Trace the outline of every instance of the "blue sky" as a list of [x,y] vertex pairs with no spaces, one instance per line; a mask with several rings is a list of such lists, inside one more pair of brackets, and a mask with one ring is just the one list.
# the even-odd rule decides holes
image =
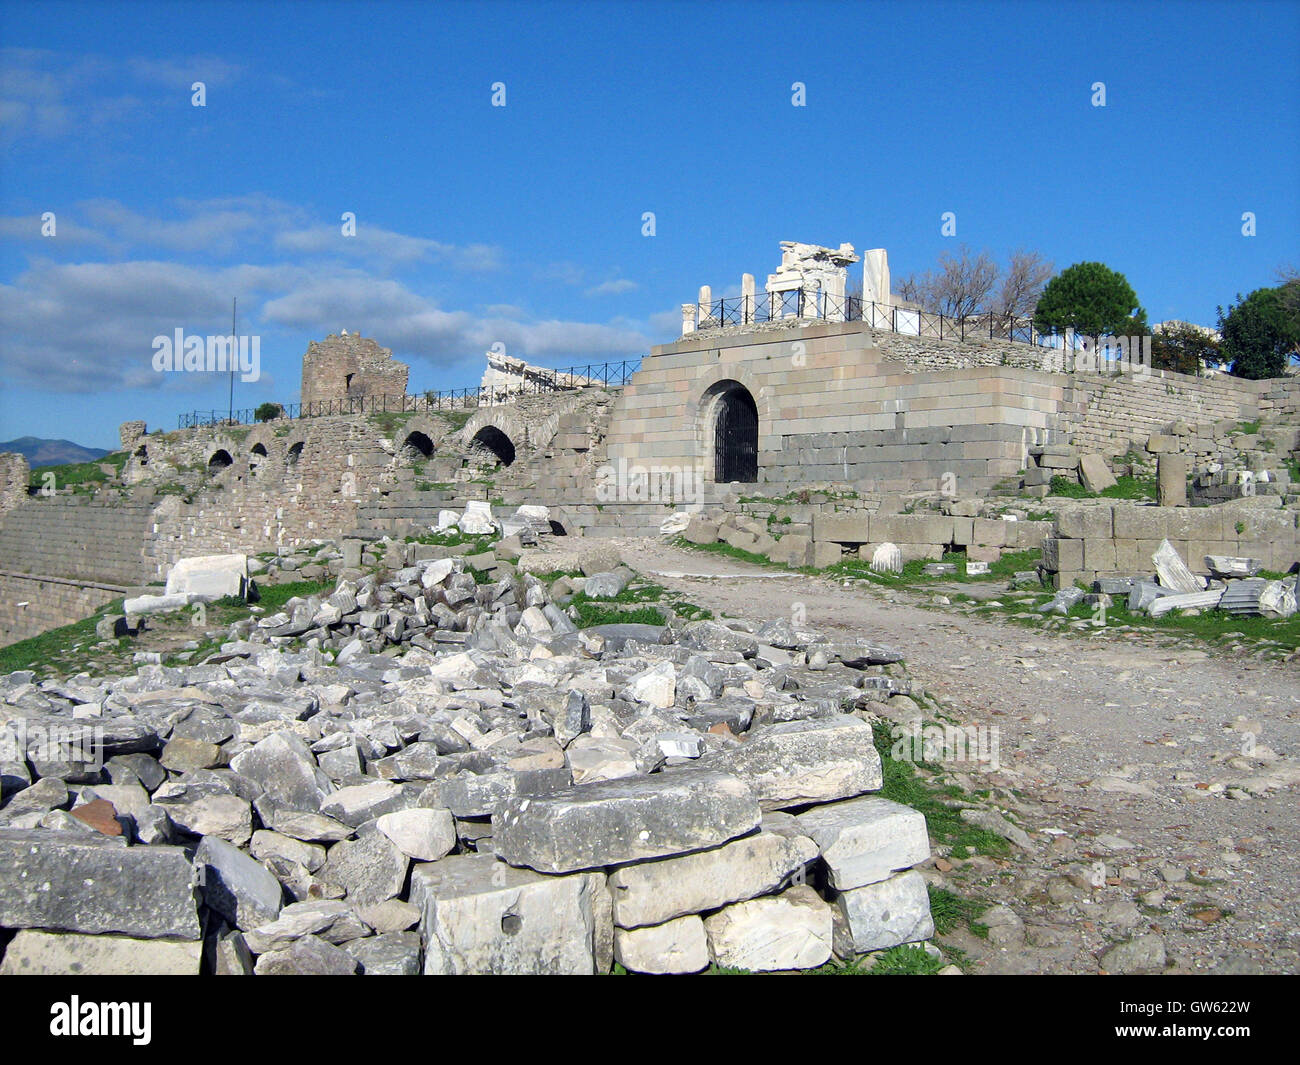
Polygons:
[[[1278,267],[1300,264],[1300,5],[1293,3],[725,3],[1,3],[0,14],[0,440],[27,434],[115,448],[117,423],[135,417],[171,429],[181,411],[226,406],[225,377],[153,372],[154,336],[228,332],[231,296],[240,297],[240,331],[261,336],[262,380],[237,386],[236,406],[297,399],[306,343],[343,328],[373,337],[411,365],[411,391],[475,384],[493,343],[515,356],[557,367],[634,356],[678,336],[681,306],[705,282],[721,295],[778,267],[780,240],[887,248],[894,278],[927,268],[961,241],[1004,260],[1018,246],[1040,251],[1058,266],[1097,259],[1127,275],[1153,322],[1173,317],[1213,324],[1216,305],[1275,280]],[[945,211],[957,214],[956,238],[939,233]],[[505,83],[506,107],[492,107],[492,83]],[[356,214],[356,237],[341,235],[343,212]],[[206,107],[192,106],[193,82],[205,82]],[[792,83],[805,84],[806,107],[792,106]],[[56,235],[41,236],[43,213],[54,212]],[[1256,236],[1242,236],[1245,211],[1256,215]],[[1106,107],[1091,104],[1097,81],[1105,83]],[[644,212],[655,213],[655,235],[642,236]]]

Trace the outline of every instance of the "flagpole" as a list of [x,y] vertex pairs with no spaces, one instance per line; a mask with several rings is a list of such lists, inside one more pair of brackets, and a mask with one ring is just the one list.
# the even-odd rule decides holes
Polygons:
[[230,357],[231,361],[230,372],[229,405],[228,420],[233,424],[233,395],[235,368],[238,348],[236,320],[237,310],[237,296],[232,299],[232,327]]

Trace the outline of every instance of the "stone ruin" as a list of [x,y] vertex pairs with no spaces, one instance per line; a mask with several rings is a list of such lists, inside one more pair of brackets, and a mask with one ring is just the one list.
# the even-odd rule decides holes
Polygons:
[[555,391],[565,391],[595,385],[603,385],[602,381],[580,376],[558,378],[554,369],[532,365],[499,352],[490,350],[484,354],[487,364],[480,383],[482,400],[491,406],[509,403],[521,395]]
[[[923,815],[884,798],[870,710],[910,690],[899,652],[864,641],[836,641],[778,619],[757,628],[709,621],[576,627],[563,604],[577,591],[595,599],[617,596],[632,577],[614,552],[588,552],[578,575],[546,582],[509,563],[519,553],[501,540],[490,560],[455,555],[438,546],[387,541],[340,553],[325,544],[316,557],[339,576],[333,592],[289,600],[279,612],[234,623],[218,655],[196,666],[143,665],[134,676],[38,683],[29,672],[0,677],[0,741],[0,926],[17,933],[3,948],[0,973],[261,974],[442,974],[511,973],[698,972],[711,964],[753,971],[795,971],[931,938],[934,930],[924,878],[913,868],[931,855]],[[173,582],[182,595],[223,568],[210,558]]]
[[304,408],[332,404],[336,407],[354,400],[362,401],[370,397],[403,397],[406,393],[409,369],[407,365],[393,359],[391,350],[380,346],[376,341],[343,331],[340,336],[332,334],[322,341],[311,342],[303,359],[301,399]]
[[[754,274],[742,274],[740,319],[743,326],[771,319],[804,317],[843,322],[848,316],[845,301],[848,292],[847,269],[860,261],[864,262],[863,300],[878,304],[880,309],[894,305],[886,249],[872,249],[859,257],[851,244],[843,243],[837,248],[792,241],[781,241],[782,259],[777,271],[767,276],[763,301],[756,300]],[[682,304],[683,336],[721,325],[712,317],[712,286],[700,286],[697,304]]]

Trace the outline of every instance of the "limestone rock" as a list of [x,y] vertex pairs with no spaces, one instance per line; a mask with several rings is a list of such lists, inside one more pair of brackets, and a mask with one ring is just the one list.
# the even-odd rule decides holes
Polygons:
[[139,975],[167,976],[174,975],[198,975],[202,946],[200,940],[143,939],[112,935],[90,935],[29,929],[20,931],[7,946],[0,968],[0,975],[130,976]]
[[326,861],[319,871],[320,879],[343,888],[350,903],[357,906],[373,905],[398,896],[404,888],[409,861],[406,855],[382,832],[376,830],[360,834],[357,839],[338,843],[329,849]]
[[709,946],[702,919],[698,915],[692,914],[657,925],[629,930],[616,927],[614,935],[614,957],[628,971],[650,974],[696,973],[707,967],[710,960]]
[[925,819],[918,811],[883,798],[871,796],[817,807],[796,817],[800,829],[815,841],[828,868],[832,887],[844,891],[887,879],[896,871],[908,869],[929,857],[930,849]]
[[0,829],[0,925],[9,928],[44,928],[89,933],[112,932],[134,937],[196,939],[200,933],[190,862],[182,848],[162,846],[125,847],[121,837],[111,838],[95,833],[73,835],[36,829]]
[[279,882],[267,868],[225,840],[208,835],[201,841],[194,858],[194,864],[200,875],[199,880],[205,903],[237,928],[245,931],[275,919],[280,910],[284,893]]
[[755,730],[742,746],[701,759],[701,765],[736,775],[751,787],[764,809],[777,809],[809,803],[833,801],[880,789],[883,783],[881,763],[870,726],[859,718],[837,715],[820,719],[778,723]]
[[549,873],[562,873],[682,853],[714,846],[753,830],[761,821],[758,805],[751,790],[733,775],[692,770],[582,785],[547,796],[511,800],[493,817],[494,845],[498,854],[507,862]]
[[719,966],[757,972],[814,968],[827,963],[832,953],[833,919],[830,907],[807,885],[798,885],[779,895],[755,899],[727,906],[704,920],[711,956]]
[[814,841],[798,834],[785,835],[765,830],[708,850],[619,867],[609,874],[609,886],[613,901],[614,921],[624,929],[659,924],[686,914],[704,912],[773,891],[818,856]]
[[841,893],[836,900],[842,919],[836,926],[845,939],[837,944],[837,954],[844,956],[885,949],[905,943],[927,940],[934,934],[925,880],[918,871],[911,870],[885,880]]
[[506,865],[490,855],[455,855],[414,868],[411,883],[411,902],[421,908],[421,933],[425,948],[425,974],[591,974],[596,971],[602,942],[613,938],[605,896],[604,873],[586,873],[564,876],[547,876]]
[[376,828],[404,854],[418,861],[434,861],[451,852],[456,847],[457,837],[453,816],[449,810],[432,808],[412,808],[381,815],[376,822]]

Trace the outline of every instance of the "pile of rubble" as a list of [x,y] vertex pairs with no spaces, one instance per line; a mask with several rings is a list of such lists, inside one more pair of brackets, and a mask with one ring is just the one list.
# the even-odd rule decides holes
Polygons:
[[1050,602],[1039,607],[1040,612],[1066,613],[1079,602],[1094,608],[1108,608],[1119,598],[1123,598],[1130,613],[1143,612],[1153,617],[1160,617],[1175,611],[1192,616],[1208,610],[1221,610],[1239,615],[1282,619],[1294,615],[1297,610],[1297,577],[1288,579],[1267,579],[1256,576],[1264,566],[1262,560],[1253,557],[1205,556],[1206,575],[1193,573],[1169,540],[1164,539],[1152,557],[1155,574],[1147,577],[1127,576],[1098,577],[1090,595],[1078,586],[1061,589]]
[[[289,601],[281,614],[238,623],[230,641],[201,665],[142,667],[132,676],[37,681],[30,672],[0,677],[0,972],[433,973],[610,972],[698,972],[711,964],[755,971],[806,969],[929,938],[933,932],[925,881],[913,867],[931,853],[922,815],[871,793],[883,786],[871,712],[909,689],[898,652],[861,642],[835,643],[777,620],[752,631],[738,623],[614,624],[579,630],[543,581],[525,574],[478,584],[460,559],[424,559],[382,578],[341,578],[333,594]],[[621,589],[626,573],[609,569],[607,587]]]

